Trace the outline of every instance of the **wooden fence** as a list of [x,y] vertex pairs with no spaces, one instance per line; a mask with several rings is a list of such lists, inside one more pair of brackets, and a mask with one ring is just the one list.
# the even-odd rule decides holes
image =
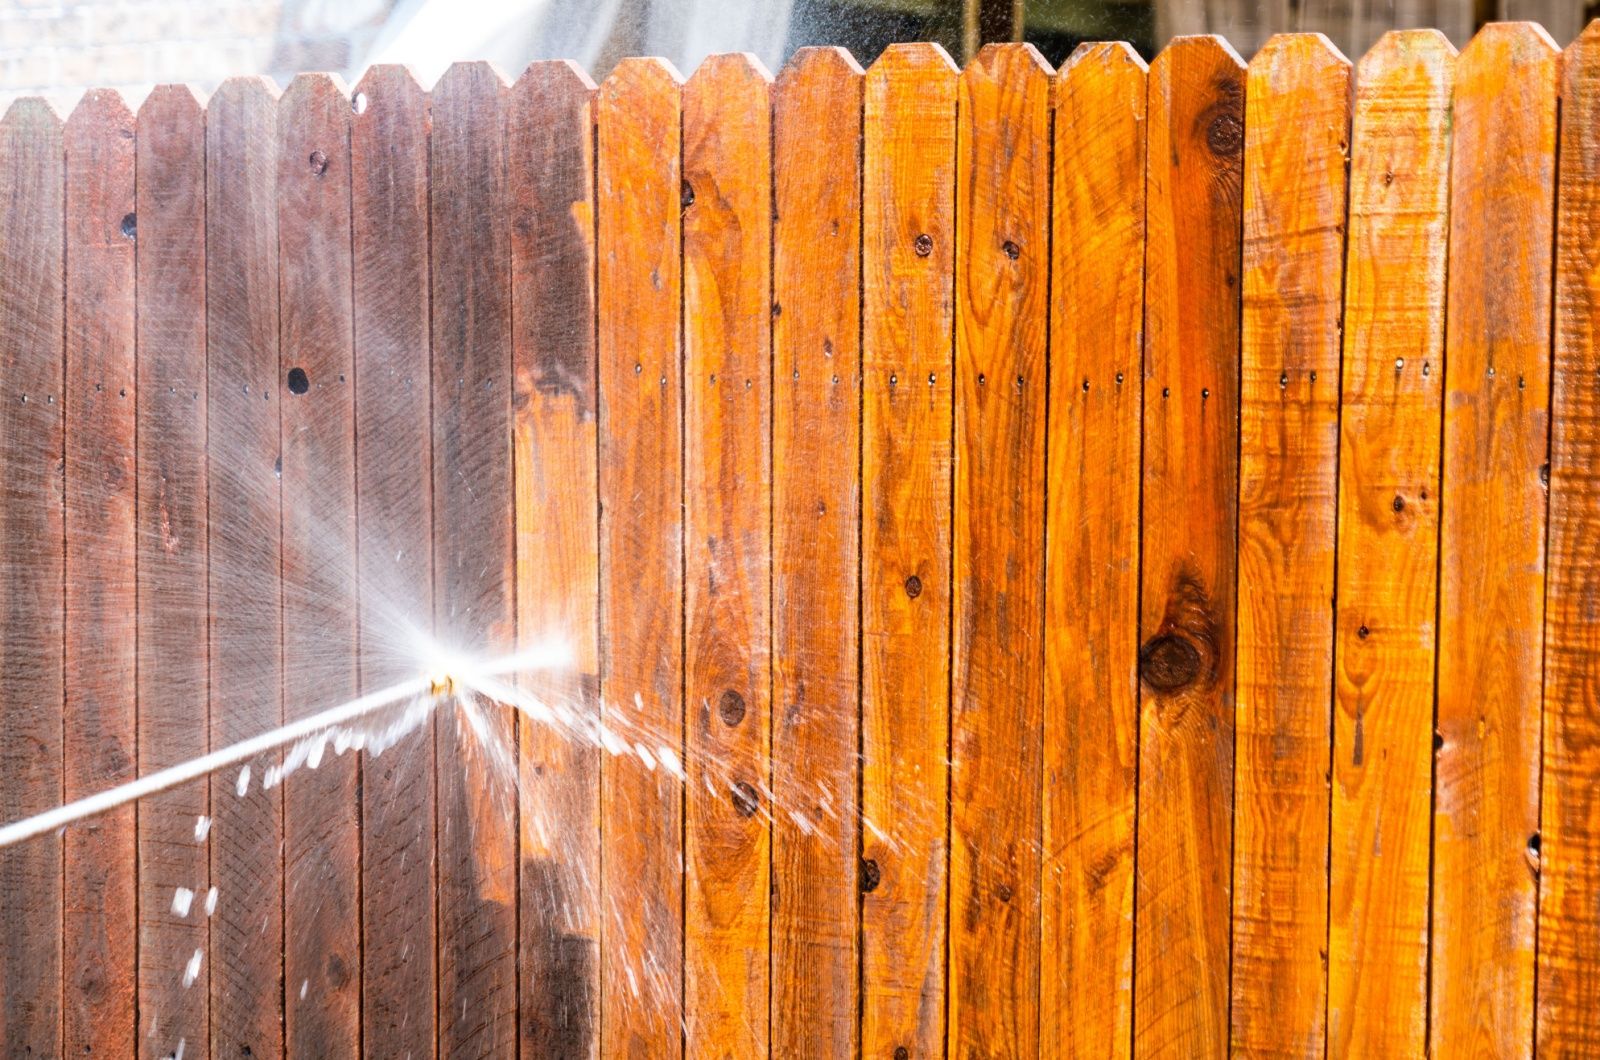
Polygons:
[[[0,819],[10,820],[254,733],[319,702],[407,675],[379,591],[485,653],[560,630],[575,640],[579,673],[543,679],[542,694],[668,739],[688,778],[497,713],[518,752],[515,800],[484,798],[499,780],[450,723],[378,757],[346,756],[243,799],[224,775],[0,853],[0,1053],[22,1056],[854,1056],[874,1057],[1600,1055],[1600,22],[1563,53],[1532,24],[1490,25],[1459,55],[1432,31],[1390,33],[1354,68],[1317,36],[1275,37],[1246,68],[1218,38],[1178,39],[1148,67],[1123,45],[1086,46],[1054,74],[1027,46],[990,46],[962,73],[931,45],[894,46],[866,73],[838,50],[804,51],[774,80],[745,57],[714,57],[686,82],[659,60],[626,60],[598,89],[568,63],[535,64],[511,86],[485,65],[457,65],[427,94],[400,69],[373,68],[350,95],[330,77],[229,81],[204,106],[185,88],[158,87],[134,116],[114,94],[90,93],[67,121],[26,100],[0,121]],[[209,919],[173,899],[216,886],[221,900]]]

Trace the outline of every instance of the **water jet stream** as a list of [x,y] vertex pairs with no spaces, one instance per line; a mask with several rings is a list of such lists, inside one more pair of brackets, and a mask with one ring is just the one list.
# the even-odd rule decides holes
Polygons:
[[565,646],[542,646],[481,665],[433,651],[428,654],[437,661],[426,674],[364,695],[289,724],[107,790],[0,827],[0,849],[55,830],[307,738],[337,728],[413,697],[436,701],[453,696],[459,688],[477,688],[487,683],[508,693],[511,687],[494,682],[492,678],[529,669],[549,668],[570,663],[571,653]]

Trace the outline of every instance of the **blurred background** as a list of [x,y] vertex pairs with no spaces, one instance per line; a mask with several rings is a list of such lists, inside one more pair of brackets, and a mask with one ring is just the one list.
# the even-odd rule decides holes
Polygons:
[[283,83],[298,70],[339,70],[352,84],[372,62],[409,63],[426,87],[455,59],[491,59],[512,77],[531,59],[574,58],[600,80],[620,56],[639,54],[665,55],[688,75],[707,53],[753,51],[775,72],[795,48],[817,44],[844,45],[866,66],[890,42],[916,40],[939,41],[961,62],[987,41],[1028,40],[1057,65],[1083,40],[1128,39],[1148,56],[1175,33],[1224,33],[1246,59],[1272,32],[1323,31],[1349,56],[1360,56],[1385,29],[1434,26],[1462,46],[1479,24],[1500,18],[1540,21],[1563,46],[1600,10],[1600,0],[280,0],[11,0],[0,3],[0,107],[21,95],[46,95],[65,115],[86,87],[121,88],[133,106],[158,81],[186,81],[205,94],[227,75],[265,73]]

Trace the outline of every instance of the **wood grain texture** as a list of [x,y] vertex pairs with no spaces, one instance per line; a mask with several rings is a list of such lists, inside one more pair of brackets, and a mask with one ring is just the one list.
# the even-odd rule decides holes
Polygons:
[[[329,75],[299,75],[287,87],[277,107],[277,167],[280,336],[280,417],[282,475],[284,720],[296,720],[358,695],[355,446],[351,244],[350,97],[342,82]],[[309,752],[322,760],[287,777],[284,788],[285,882],[284,964],[286,1053],[356,1056],[360,1046],[360,762],[326,743]]]
[[[92,91],[76,106],[65,127],[65,323],[65,611],[65,752],[63,799],[72,800],[133,779],[136,773],[136,561],[134,241],[122,231],[124,219],[134,213],[134,117],[117,92]],[[136,1053],[136,809],[129,805],[67,833],[64,840],[63,1055],[132,1055]]]
[[862,1055],[940,1057],[945,1047],[948,843],[951,533],[954,362],[953,347],[957,70],[937,45],[893,45],[867,73],[864,110],[863,192],[862,613]]
[[1334,741],[1329,884],[1327,1049],[1330,1056],[1419,1055],[1425,1049],[1439,474],[1449,173],[1449,121],[1455,50],[1436,30],[1388,33],[1359,64],[1352,127],[1341,396]]
[[[428,167],[428,99],[404,67],[372,66],[355,88],[366,107],[351,120],[351,219],[356,450],[357,538],[361,686],[368,691],[415,676],[413,625],[428,629],[433,612]],[[428,726],[362,765],[362,1043],[367,1056],[433,1057],[436,1047],[437,943],[435,860],[436,791],[433,726]]]
[[[60,801],[63,783],[64,364],[64,178],[62,121],[42,99],[28,98],[11,105],[0,124],[0,370],[5,386],[0,408],[0,487],[6,500],[0,511],[0,674],[4,674],[0,727],[6,734],[0,757],[0,816],[9,821],[47,810]],[[0,1050],[15,1056],[54,1056],[61,1051],[62,989],[63,846],[61,836],[43,836],[0,852]]]
[[[448,648],[490,658],[512,651],[515,643],[515,559],[512,454],[512,347],[508,233],[503,223],[507,202],[503,106],[508,86],[491,64],[453,64],[432,91],[431,231],[450,234],[432,243],[433,448],[435,636]],[[437,728],[440,987],[440,1054],[500,1055],[515,1051],[517,1010],[515,723],[507,707],[477,705],[479,724],[471,724],[461,708],[444,711]]]
[[1459,56],[1454,97],[1443,446],[1437,727],[1444,743],[1436,755],[1430,1049],[1435,1056],[1527,1056],[1532,1050],[1540,733],[1545,535],[1554,196],[1559,53],[1542,30],[1530,24],[1496,24],[1482,30]]
[[1127,1057],[1132,1045],[1135,800],[1137,760],[1140,454],[1143,333],[1147,66],[1126,44],[1080,45],[1055,80],[1049,419],[1048,444],[1041,977],[1041,1050],[1045,1055]]
[[[680,215],[682,192],[679,128],[683,80],[668,63],[658,60],[625,60],[601,86],[597,106],[598,298],[602,710],[606,729],[645,744],[665,767],[663,748],[683,760],[683,517]],[[639,759],[618,754],[602,760],[601,820],[629,822],[626,828],[602,828],[602,1055],[648,1060],[682,1055],[683,893],[683,783],[670,767],[647,770]]]
[[[139,109],[136,125],[136,260],[138,596],[138,764],[141,775],[180,763],[208,750],[208,645],[206,241],[206,115],[188,87],[167,85],[155,88]],[[178,886],[203,894],[210,887],[207,846],[194,840],[197,817],[210,813],[207,784],[193,783],[141,801],[138,812],[138,997],[140,1057],[167,1057],[182,1042],[200,1050],[208,1044],[210,991],[202,980],[186,991],[181,979],[195,949],[209,949],[207,927],[173,914],[171,901]],[[217,962],[207,958],[201,972],[209,977]],[[262,1055],[273,1055],[277,1040],[263,1044]],[[242,892],[228,896],[230,903],[248,899]],[[227,946],[220,929],[214,942]]]
[[1237,482],[1244,66],[1224,41],[1209,36],[1176,39],[1152,62],[1149,83],[1141,624],[1141,709],[1137,847],[1135,1053],[1151,1056],[1218,1056],[1227,1052],[1228,1030],[1234,738],[1235,550]]
[[783,1057],[854,1056],[858,1039],[859,917],[858,816],[859,679],[861,127],[863,71],[843,49],[809,48],[798,51],[778,78],[773,105],[775,212],[773,243],[773,719],[772,732],[773,864],[771,1054]]
[[1600,996],[1600,910],[1593,898],[1600,890],[1600,805],[1593,779],[1600,770],[1600,560],[1594,546],[1600,535],[1600,273],[1600,120],[1600,23],[1594,23],[1564,52],[1557,230],[1548,567],[1546,595],[1537,989],[1537,1047],[1544,1056],[1600,1053],[1600,1026],[1594,1018],[1595,999]]
[[954,635],[952,694],[949,1050],[958,1055],[1031,1055],[1038,1051],[1043,684],[1046,346],[1049,287],[1050,149],[1050,68],[1030,45],[987,45],[961,75],[958,102],[956,304],[956,399],[953,551]]
[[[594,83],[571,62],[537,62],[513,86],[507,113],[512,272],[518,643],[524,649],[555,639],[568,642],[576,655],[575,669],[525,676],[522,685],[542,702],[572,712],[586,732],[599,720],[597,408],[595,334]],[[599,747],[547,726],[523,725],[520,736],[520,978],[526,985],[521,1004],[520,1039],[523,1056],[595,1057],[599,1044]]]
[[1232,1052],[1245,1055],[1310,1056],[1323,1050],[1327,1006],[1326,975],[1335,523],[1337,496],[1340,337],[1352,72],[1349,62],[1320,34],[1275,35],[1252,59],[1247,77],[1240,394],[1236,759],[1232,992]]
[[751,55],[708,57],[684,87],[683,112],[684,393],[686,422],[684,460],[687,758],[685,849],[685,1050],[690,1056],[764,1056],[768,1042],[771,817],[774,810],[770,788],[771,692],[771,77]]
[[[282,642],[280,461],[279,276],[277,185],[277,90],[261,77],[227,80],[211,98],[207,114],[206,292],[207,509],[212,700],[210,746],[217,749],[270,730],[282,722]],[[219,905],[210,923],[211,945],[205,957],[212,992],[211,1050],[217,1055],[280,1055],[283,1050],[284,845],[282,792],[261,784],[268,760],[253,762],[254,777],[239,794],[239,769],[212,776],[210,787],[213,824],[209,845]]]

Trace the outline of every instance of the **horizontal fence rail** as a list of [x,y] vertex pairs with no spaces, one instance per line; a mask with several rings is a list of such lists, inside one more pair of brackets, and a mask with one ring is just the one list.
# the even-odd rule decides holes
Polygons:
[[[351,91],[330,75],[229,80],[207,101],[164,85],[133,114],[114,92],[90,92],[64,122],[37,99],[13,104],[0,126],[0,823],[14,822],[396,685],[460,694],[460,708],[295,748],[0,850],[0,1050],[6,1057],[539,1056],[1600,1056],[1600,21],[1563,51],[1532,23],[1489,24],[1459,55],[1437,31],[1392,31],[1354,66],[1318,34],[1275,36],[1246,64],[1218,37],[1177,38],[1148,65],[1124,44],[1085,44],[1057,71],[1027,45],[990,45],[962,72],[933,44],[893,45],[865,72],[841,49],[803,49],[775,79],[748,56],[714,56],[687,80],[660,59],[625,59],[599,87],[569,62],[538,62],[511,84],[486,63],[456,65],[427,93],[401,68],[375,67]],[[574,665],[523,673],[456,688],[459,660],[517,658],[558,637]]]

